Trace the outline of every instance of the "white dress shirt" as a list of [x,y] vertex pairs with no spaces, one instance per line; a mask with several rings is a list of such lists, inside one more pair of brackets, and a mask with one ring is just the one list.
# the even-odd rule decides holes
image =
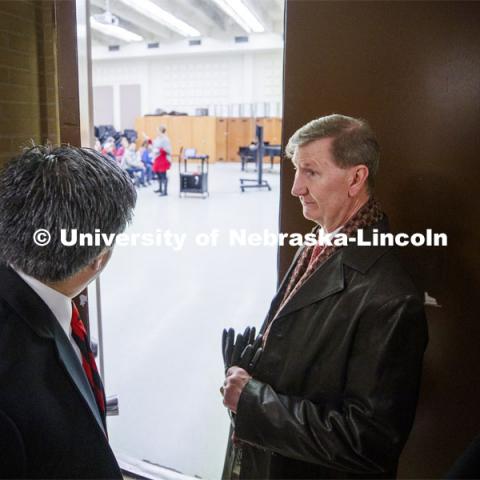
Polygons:
[[18,275],[32,288],[48,307],[56,318],[70,342],[80,362],[82,361],[81,353],[75,341],[72,336],[71,327],[72,305],[72,299],[53,289],[36,279],[18,270],[15,270]]

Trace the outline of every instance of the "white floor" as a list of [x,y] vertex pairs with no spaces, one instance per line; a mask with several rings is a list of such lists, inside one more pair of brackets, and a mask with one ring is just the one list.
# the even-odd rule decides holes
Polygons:
[[[119,394],[120,416],[109,418],[110,441],[116,452],[172,468],[187,474],[210,479],[219,479],[222,470],[229,420],[218,389],[224,380],[220,345],[222,328],[231,326],[240,330],[249,325],[260,326],[275,290],[277,246],[231,246],[229,235],[244,228],[249,233],[278,232],[279,174],[277,165],[274,172],[265,174],[264,178],[272,185],[272,191],[251,189],[241,194],[239,187],[239,177],[255,178],[256,173],[241,173],[239,164],[215,164],[210,167],[210,198],[204,199],[191,197],[179,198],[178,166],[174,166],[169,175],[169,197],[160,197],[152,192],[153,187],[140,189],[134,221],[127,232],[174,233],[186,235],[185,245],[178,252],[169,247],[141,246],[117,247],[110,264],[101,277],[106,388],[108,395]],[[196,244],[198,233],[209,233],[218,228],[219,245],[202,247]],[[92,290],[90,295],[92,309],[94,305]]]

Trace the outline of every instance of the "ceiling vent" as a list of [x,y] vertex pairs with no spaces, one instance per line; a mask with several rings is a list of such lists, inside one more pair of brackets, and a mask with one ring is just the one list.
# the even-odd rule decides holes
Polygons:
[[249,37],[247,36],[235,36],[234,39],[235,43],[248,43],[249,41]]
[[159,48],[159,42],[154,42],[152,43],[148,43],[147,46],[148,49],[154,49]]
[[108,45],[108,50],[111,51],[118,51],[120,50],[120,46],[118,45],[110,45],[109,47]]
[[202,43],[201,39],[192,39],[190,40],[189,41],[189,46],[198,46],[202,44]]

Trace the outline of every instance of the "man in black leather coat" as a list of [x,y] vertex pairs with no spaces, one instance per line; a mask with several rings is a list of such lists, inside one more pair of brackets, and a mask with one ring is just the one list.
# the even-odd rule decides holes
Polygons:
[[[422,298],[391,247],[374,246],[366,247],[350,243],[344,247],[318,246],[300,248],[273,301],[261,331],[264,337],[263,354],[251,373],[236,366],[229,368],[223,387],[224,405],[236,415],[228,448],[223,477],[251,479],[336,478],[395,478],[399,457],[413,423],[419,390],[423,356],[428,336]],[[286,155],[292,158],[296,171],[292,194],[300,199],[305,217],[315,222],[324,234],[347,233],[350,237],[362,229],[364,237],[370,238],[373,230],[388,232],[388,222],[372,194],[379,157],[378,145],[371,129],[364,121],[340,115],[331,115],[310,122],[295,133],[287,144]]]

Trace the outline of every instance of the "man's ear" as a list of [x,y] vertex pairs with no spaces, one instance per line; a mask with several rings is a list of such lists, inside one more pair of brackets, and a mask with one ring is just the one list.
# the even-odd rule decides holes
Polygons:
[[354,197],[358,195],[364,188],[366,188],[368,176],[369,176],[369,171],[367,166],[362,164],[352,167],[350,181],[349,190],[348,192],[350,197]]
[[101,272],[108,262],[110,258],[112,253],[112,249],[107,249],[109,250],[106,250],[94,259],[90,266],[95,273]]

